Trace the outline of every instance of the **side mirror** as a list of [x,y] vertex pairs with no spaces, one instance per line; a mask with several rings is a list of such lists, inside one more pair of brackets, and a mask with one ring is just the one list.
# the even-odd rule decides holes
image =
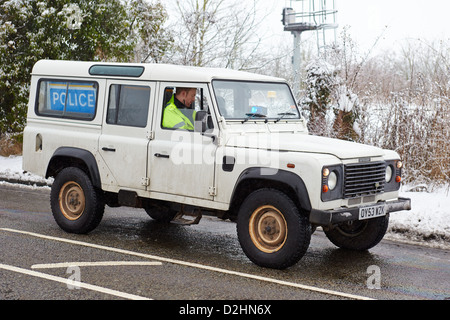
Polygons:
[[201,132],[202,135],[205,136],[212,138],[213,142],[215,141],[216,137],[215,135],[207,132],[208,131],[214,127],[213,125],[212,118],[207,112],[208,111],[197,111],[195,117],[195,122],[194,126],[195,128],[195,132]]
[[197,111],[195,117],[195,122],[194,126],[195,128],[195,132],[200,132],[204,133],[207,129],[207,118],[208,116],[206,111]]

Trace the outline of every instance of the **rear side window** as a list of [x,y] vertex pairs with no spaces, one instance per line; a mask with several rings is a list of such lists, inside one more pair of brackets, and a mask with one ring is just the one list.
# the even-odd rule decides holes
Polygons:
[[96,114],[98,91],[98,85],[96,82],[79,81],[52,80],[40,80],[38,84],[38,96],[36,110],[37,114],[45,116],[76,119],[89,121],[94,119]]
[[113,84],[110,87],[107,117],[106,123],[111,124],[127,126],[140,127],[144,128],[147,124],[150,96],[150,87],[146,86],[128,85]]
[[141,66],[122,66],[100,65],[93,65],[89,70],[89,75],[106,76],[115,76],[136,77],[140,77],[143,73],[145,69]]

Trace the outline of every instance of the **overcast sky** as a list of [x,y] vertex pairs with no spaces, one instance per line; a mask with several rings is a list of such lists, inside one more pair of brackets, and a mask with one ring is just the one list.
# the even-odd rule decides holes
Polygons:
[[[393,48],[404,40],[409,38],[431,40],[450,40],[449,22],[450,18],[450,0],[335,0],[338,12],[337,19],[339,24],[338,35],[344,26],[350,26],[349,30],[354,40],[364,49],[370,48],[378,37],[383,36],[377,45],[377,49]],[[260,0],[262,8],[270,12],[267,21],[271,21],[271,30],[278,38],[287,37],[292,38],[289,32],[284,32],[281,22],[281,14],[283,7],[291,5],[289,0]]]

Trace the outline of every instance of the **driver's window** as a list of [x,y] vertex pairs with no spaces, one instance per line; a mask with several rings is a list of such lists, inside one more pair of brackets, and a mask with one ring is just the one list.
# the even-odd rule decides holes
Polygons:
[[184,87],[166,87],[164,90],[164,103],[161,127],[165,129],[175,129],[191,131],[197,131],[200,126],[196,126],[196,122],[207,121],[207,115],[210,114],[210,109],[207,97],[205,96],[203,88],[193,87]]
[[146,128],[148,115],[150,95],[150,87],[146,86],[126,85],[114,84],[110,86],[107,116],[106,123],[111,124]]

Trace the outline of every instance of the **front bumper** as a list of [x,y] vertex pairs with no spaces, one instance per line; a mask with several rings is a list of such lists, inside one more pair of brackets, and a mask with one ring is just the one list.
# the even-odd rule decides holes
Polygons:
[[[321,226],[330,226],[339,224],[345,222],[350,221],[354,221],[359,219],[359,211],[362,206],[347,208],[343,208],[332,210],[318,210],[312,209],[310,213],[310,223]],[[385,213],[387,214],[393,212],[405,210],[411,210],[411,200],[408,198],[399,198],[396,200],[383,202],[385,206]],[[377,203],[378,206],[382,203]]]

